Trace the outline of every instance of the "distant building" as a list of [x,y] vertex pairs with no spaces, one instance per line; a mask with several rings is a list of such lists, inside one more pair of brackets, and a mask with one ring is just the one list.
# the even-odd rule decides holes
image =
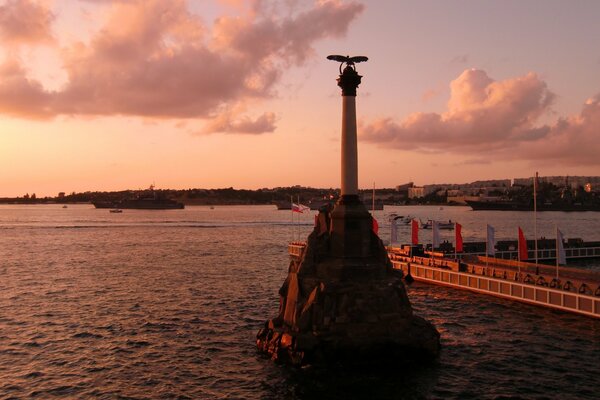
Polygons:
[[[443,195],[447,193],[447,202],[464,203],[464,200],[479,198],[494,199],[498,199],[507,194],[512,188],[529,187],[533,186],[533,177],[515,178],[511,181],[510,179],[488,180],[475,181],[470,183],[454,184],[432,184],[421,186],[412,186],[407,189],[409,199],[424,197],[430,194],[435,193]],[[563,187],[567,186],[572,189],[576,189],[582,187],[588,192],[600,192],[600,176],[591,177],[577,176],[550,176],[548,177],[539,177],[539,182],[544,182],[551,183],[558,187]],[[410,183],[405,185],[397,186],[398,190],[412,184]]]
[[408,198],[410,199],[417,198],[421,198],[425,196],[425,189],[426,188],[422,187],[413,186],[413,187],[408,188]]
[[58,194],[58,198],[61,199],[65,197],[65,192],[59,192]]
[[408,183],[396,186],[396,191],[400,192],[407,191],[411,188],[414,187],[414,183],[412,182],[410,182]]
[[[567,186],[572,189],[576,189],[580,187],[587,188],[588,186],[590,191],[600,191],[600,176],[539,176],[537,181],[542,182],[550,183],[558,187],[563,187]],[[513,186],[527,187],[533,185],[533,177],[529,177],[527,178],[517,178],[513,179]]]

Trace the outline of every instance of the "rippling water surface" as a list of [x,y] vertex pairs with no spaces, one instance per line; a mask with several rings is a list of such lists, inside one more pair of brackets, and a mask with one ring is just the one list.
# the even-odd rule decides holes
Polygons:
[[[230,398],[234,399],[261,398],[500,398],[504,397],[596,399],[600,382],[600,321],[436,286],[413,284],[408,292],[416,312],[435,323],[442,336],[443,352],[437,364],[404,370],[349,370],[291,369],[274,364],[255,352],[254,338],[263,322],[277,313],[277,292],[287,272],[287,241],[305,237],[312,227],[312,215],[301,216],[299,223],[292,224],[290,212],[278,212],[272,207],[189,207],[184,210],[162,211],[124,210],[123,214],[113,214],[87,206],[0,206],[0,398]],[[465,240],[482,240],[485,222],[495,225],[498,238],[513,238],[518,223],[528,232],[534,231],[531,213],[472,212],[462,207],[423,207],[387,208],[376,212],[384,241],[389,237],[388,213],[457,220],[464,225]],[[551,237],[556,222],[567,237],[600,240],[600,213],[540,213],[539,236]]]

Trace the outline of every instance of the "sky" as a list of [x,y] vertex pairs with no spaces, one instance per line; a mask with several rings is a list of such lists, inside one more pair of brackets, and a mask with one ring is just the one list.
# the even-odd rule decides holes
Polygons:
[[257,189],[284,186],[340,187],[341,92],[336,83],[339,65],[325,58],[331,54],[368,56],[370,61],[356,65],[363,78],[356,97],[359,141],[359,187],[392,187],[411,181],[418,185],[434,183],[462,183],[476,180],[555,175],[600,175],[600,30],[598,1],[510,0],[498,1],[294,0],[266,1],[254,0],[0,0],[0,196],[56,196],[58,192],[138,189],[154,184],[160,189],[219,188]]

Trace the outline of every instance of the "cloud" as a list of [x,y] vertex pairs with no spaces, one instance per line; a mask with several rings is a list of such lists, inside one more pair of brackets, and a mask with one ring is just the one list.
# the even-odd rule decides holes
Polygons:
[[441,91],[439,90],[433,89],[429,89],[425,91],[421,97],[421,99],[423,102],[427,102],[440,95]]
[[480,154],[498,155],[500,159],[515,159],[552,162],[556,161],[572,165],[600,165],[600,94],[584,103],[581,114],[558,119],[554,124],[539,124],[540,117],[549,113],[555,96],[535,73],[529,73],[524,76],[500,81],[493,80],[483,70],[467,69],[450,84],[451,93],[445,113],[412,113],[399,122],[390,117],[380,118],[362,126],[361,140],[382,146],[428,153],[452,153],[464,156],[467,160],[465,164],[481,163]]
[[548,110],[554,98],[554,94],[548,90],[546,85],[534,72],[521,77],[494,82],[484,71],[469,68],[450,84],[451,94],[447,111],[443,113],[413,113],[399,123],[390,118],[381,118],[363,127],[362,140],[399,148],[435,151],[462,151],[468,149],[500,149],[513,146],[517,142],[535,140],[548,134],[548,127],[535,127],[536,120]]
[[[248,53],[259,59],[273,53],[290,63],[300,64],[313,54],[312,43],[324,37],[340,37],[345,34],[350,22],[364,9],[362,5],[355,3],[349,3],[345,4],[337,1],[320,1],[312,8],[295,15],[277,19],[269,18],[258,18],[242,19],[235,17],[226,17],[219,19],[216,28],[218,36],[220,47],[234,49],[241,53]],[[269,2],[257,1],[254,12],[259,15],[269,14],[274,9]]]
[[491,164],[491,160],[487,158],[470,158],[463,161],[458,162],[454,164],[455,166],[474,165],[480,165]]
[[0,6],[0,41],[5,45],[12,46],[22,44],[36,44],[54,41],[51,31],[51,27],[54,17],[48,8],[42,4],[31,0],[9,0]]
[[40,83],[27,78],[25,72],[18,59],[10,59],[0,66],[0,75],[2,79],[0,83],[0,110],[7,114],[17,115],[21,115],[24,110],[36,110],[28,114],[28,118],[41,119],[52,117],[51,105],[54,97],[51,93],[46,93]]
[[518,154],[536,162],[554,163],[559,162],[569,166],[592,165],[600,165],[600,93],[585,102],[582,107],[582,111],[577,115],[561,118],[552,126],[549,132],[542,140],[525,144],[519,149]]
[[276,129],[275,125],[276,117],[274,113],[270,112],[266,112],[254,120],[247,116],[236,117],[228,112],[226,112],[211,120],[199,134],[222,133],[260,134],[272,132]]
[[450,61],[451,64],[466,64],[469,60],[469,55],[467,54],[461,54],[463,55],[458,55],[452,58]]
[[[30,96],[36,96],[41,100],[29,106],[25,101],[8,97],[18,95],[0,76],[0,113],[27,118],[52,117],[58,115],[127,115],[157,118],[212,118],[219,115],[224,108],[235,109],[242,105],[273,97],[280,78],[289,64],[302,65],[313,53],[313,44],[320,39],[344,35],[353,19],[362,11],[363,6],[354,2],[320,1],[291,14],[264,8],[265,2],[258,1],[253,8],[236,17],[222,17],[216,20],[213,28],[207,28],[197,16],[189,11],[185,0],[133,0],[112,4],[104,25],[88,42],[73,43],[62,48],[61,56],[68,81],[60,91],[46,92],[42,83],[28,79],[26,66],[21,66],[14,78],[28,88]],[[224,125],[226,131],[238,128],[257,133],[260,127],[268,133],[274,120],[266,114],[254,121],[241,117],[229,116],[230,123]]]

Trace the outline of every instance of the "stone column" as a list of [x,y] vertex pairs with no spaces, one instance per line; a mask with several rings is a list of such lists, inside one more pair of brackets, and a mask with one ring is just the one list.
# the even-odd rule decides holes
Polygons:
[[358,163],[357,140],[356,117],[356,110],[355,95],[343,95],[342,120],[341,160],[341,196],[358,195]]
[[356,110],[356,90],[362,78],[356,71],[353,65],[347,65],[337,80],[339,86],[342,90],[342,130],[341,135],[342,139],[341,150],[341,195],[331,215],[332,219],[331,239],[332,253],[335,257],[350,259],[362,258],[370,256],[370,248],[372,221],[370,214],[360,200],[358,194],[358,160]]

